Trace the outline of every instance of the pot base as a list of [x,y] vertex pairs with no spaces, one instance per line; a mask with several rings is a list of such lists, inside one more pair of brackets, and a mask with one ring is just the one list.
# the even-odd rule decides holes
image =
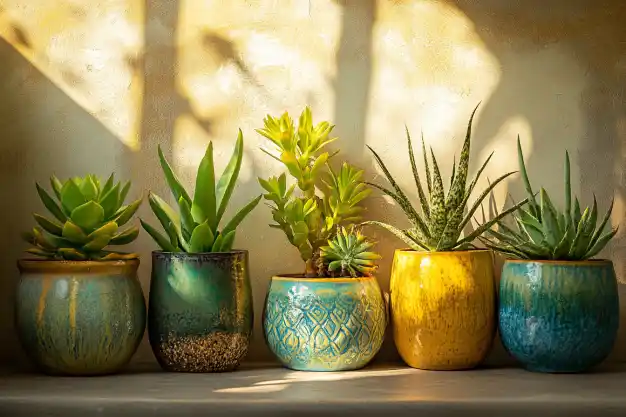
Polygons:
[[234,370],[239,367],[241,361],[247,354],[249,342],[249,338],[244,335],[224,332],[214,332],[206,335],[171,337],[155,346],[154,352],[160,365],[167,371],[191,373],[197,373],[226,372]]

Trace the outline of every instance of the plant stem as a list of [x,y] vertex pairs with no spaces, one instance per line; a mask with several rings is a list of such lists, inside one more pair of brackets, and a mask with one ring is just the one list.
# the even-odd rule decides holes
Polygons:
[[314,259],[310,258],[312,259],[308,259],[305,263],[305,277],[317,277],[317,270]]

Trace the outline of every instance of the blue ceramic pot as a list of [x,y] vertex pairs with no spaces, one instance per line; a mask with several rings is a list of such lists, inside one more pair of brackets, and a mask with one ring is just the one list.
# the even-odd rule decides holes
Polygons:
[[602,362],[611,351],[616,338],[619,321],[619,304],[616,278],[612,262],[600,260],[586,261],[506,261],[503,268],[500,286],[500,297],[499,320],[501,338],[506,349],[530,371],[565,373],[582,372]]
[[148,329],[150,344],[159,363],[165,370],[183,372],[216,372],[231,371],[238,367],[248,351],[253,321],[253,308],[248,263],[248,251],[239,250],[230,252],[197,254],[153,252],[152,274],[149,299],[148,320]]
[[16,329],[21,343],[29,358],[46,373],[72,375],[98,375],[115,373],[128,363],[138,347],[144,333],[146,321],[146,310],[144,298],[137,276],[139,260],[115,261],[68,261],[20,260],[18,264],[21,275],[17,288],[15,318]]
[[342,371],[362,368],[372,360],[382,345],[387,321],[385,302],[375,277],[359,278],[302,278],[286,276],[272,277],[267,294],[263,317],[263,324],[266,343],[282,364],[290,369],[308,371]]

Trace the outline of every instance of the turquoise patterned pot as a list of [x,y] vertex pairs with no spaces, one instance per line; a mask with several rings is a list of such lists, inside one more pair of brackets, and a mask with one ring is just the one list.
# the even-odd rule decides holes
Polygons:
[[530,371],[564,373],[582,372],[602,362],[612,350],[616,338],[619,322],[619,304],[616,279],[612,261],[506,261],[503,268],[500,287],[500,306],[499,317],[501,338],[506,349]]
[[300,278],[293,276],[278,276],[271,279],[264,309],[263,326],[267,345],[284,366],[295,370],[312,371],[342,371],[362,368],[372,360],[382,345],[387,321],[386,308],[380,288],[374,277],[360,278]]
[[235,370],[247,354],[253,321],[253,310],[247,252],[242,250],[230,252],[197,254],[153,252],[152,276],[149,299],[148,320],[149,340],[158,362],[164,370],[182,372],[220,372]]
[[15,320],[17,332],[21,343],[29,358],[46,373],[73,375],[97,375],[114,373],[128,363],[135,352],[143,336],[146,322],[146,307],[141,287],[137,279],[138,260],[97,262],[87,261],[64,261],[22,260],[17,263],[21,274],[17,288]]

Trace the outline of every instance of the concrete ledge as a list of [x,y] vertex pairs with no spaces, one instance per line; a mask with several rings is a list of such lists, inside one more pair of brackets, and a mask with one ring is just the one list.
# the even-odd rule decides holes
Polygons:
[[13,373],[0,376],[0,416],[141,416],[234,416],[241,415],[296,416],[318,416],[344,415],[349,411],[364,416],[525,416],[626,416],[626,366],[611,366],[592,373],[576,375],[559,375],[537,374],[514,368],[490,368],[459,372],[433,372],[416,370],[395,365],[373,367],[354,372],[336,373],[316,373],[296,372],[274,367],[247,367],[233,373],[215,374],[181,374],[160,372],[155,370],[135,371],[108,377],[72,378],[49,377],[35,374]]

